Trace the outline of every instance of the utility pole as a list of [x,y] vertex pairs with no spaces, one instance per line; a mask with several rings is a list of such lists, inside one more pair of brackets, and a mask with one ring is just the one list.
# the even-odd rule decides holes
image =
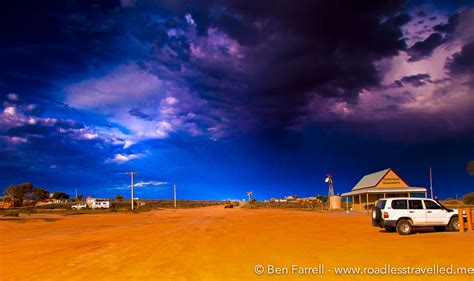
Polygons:
[[176,184],[173,185],[174,189],[174,208],[176,209],[177,208],[176,197]]
[[131,171],[133,172],[129,172],[127,173],[131,175],[131,210],[135,209],[134,208],[134,177],[137,172],[135,172]]
[[433,193],[432,178],[432,169],[430,166],[430,187],[431,199],[433,199]]
[[77,201],[78,198],[77,187],[75,190],[75,198]]

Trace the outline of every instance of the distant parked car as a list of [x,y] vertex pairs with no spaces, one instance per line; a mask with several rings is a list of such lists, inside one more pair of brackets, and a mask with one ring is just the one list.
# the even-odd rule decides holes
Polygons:
[[224,203],[224,208],[233,208],[233,205],[231,201],[230,200],[226,200]]
[[92,209],[103,208],[110,208],[110,202],[108,201],[96,201],[92,203],[91,207]]
[[75,210],[79,210],[85,208],[87,208],[87,204],[85,203],[80,203],[76,204],[70,207]]
[[240,204],[240,202],[238,201],[233,201],[232,204],[234,206],[239,206]]

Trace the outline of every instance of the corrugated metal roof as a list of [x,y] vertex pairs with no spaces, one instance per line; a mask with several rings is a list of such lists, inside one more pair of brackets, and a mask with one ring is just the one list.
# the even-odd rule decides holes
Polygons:
[[365,188],[374,187],[391,169],[389,168],[384,170],[370,174],[366,175],[356,184],[352,190],[353,191]]

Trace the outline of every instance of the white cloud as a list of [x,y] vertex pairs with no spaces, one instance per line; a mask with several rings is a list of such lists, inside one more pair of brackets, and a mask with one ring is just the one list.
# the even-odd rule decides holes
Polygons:
[[81,136],[84,136],[82,137],[88,140],[96,139],[98,136],[98,134],[92,133],[85,133]]
[[7,93],[7,98],[11,101],[15,102],[19,101],[19,96],[17,94],[13,93],[9,93],[8,95]]
[[136,182],[135,187],[155,186],[158,186],[168,184],[168,182],[158,181],[142,181],[137,183]]
[[158,137],[163,138],[167,136],[168,136],[169,133],[173,131],[173,129],[170,123],[166,121],[160,121],[157,125],[156,134]]
[[128,109],[129,105],[142,100],[146,100],[151,97],[156,96],[162,89],[162,83],[156,76],[149,73],[135,65],[123,65],[111,73],[104,76],[90,79],[77,83],[73,84],[66,89],[66,103],[74,107],[82,109],[93,109],[103,113],[114,113],[123,108]]
[[23,143],[27,143],[28,141],[27,139],[23,137],[11,136],[0,136],[0,138],[1,140],[13,145],[21,144]]
[[143,154],[126,154],[116,153],[113,159],[108,159],[107,158],[106,163],[116,163],[120,164],[128,162],[132,160],[142,158],[146,156]]
[[165,98],[164,100],[167,105],[173,105],[177,104],[179,100],[176,98],[172,96]]
[[12,116],[16,115],[16,110],[14,106],[8,106],[10,107],[6,107],[4,110],[4,114]]
[[196,24],[191,14],[186,14],[185,16],[186,22],[190,25],[195,27],[196,25]]
[[135,142],[131,140],[125,140],[123,147],[125,149],[131,147],[134,143],[135,145]]
[[[129,133],[116,137],[115,144],[122,144],[125,149],[145,139],[163,139],[169,137],[171,132],[183,131],[195,137],[200,128],[195,128],[196,124],[204,124],[198,121],[200,112],[206,112],[207,103],[188,89],[175,81],[162,80],[157,76],[135,65],[123,65],[110,73],[101,77],[89,79],[73,84],[66,88],[66,103],[73,107],[107,115],[110,122],[116,123],[128,129]],[[107,128],[95,128],[97,135],[102,136]],[[132,110],[139,112],[132,115]],[[189,115],[190,111],[194,114]]]

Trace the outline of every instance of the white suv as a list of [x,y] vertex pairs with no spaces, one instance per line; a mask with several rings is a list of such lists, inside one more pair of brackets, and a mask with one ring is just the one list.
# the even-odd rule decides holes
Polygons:
[[85,208],[87,208],[87,204],[85,203],[79,203],[70,207],[75,210],[79,210]]
[[396,231],[402,235],[407,235],[411,233],[413,227],[424,226],[434,227],[438,231],[443,231],[447,228],[452,231],[459,231],[460,226],[458,218],[458,211],[447,208],[437,201],[425,198],[387,198],[378,200],[372,212],[372,225],[383,228],[390,232]]

